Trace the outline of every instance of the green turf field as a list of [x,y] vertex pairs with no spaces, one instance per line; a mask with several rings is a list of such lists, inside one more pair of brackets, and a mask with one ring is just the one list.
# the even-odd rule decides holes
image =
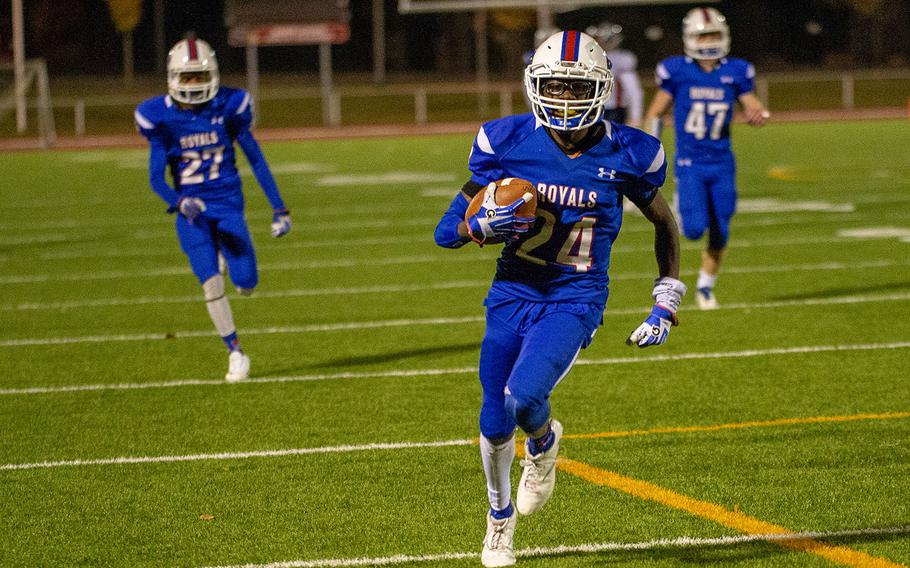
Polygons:
[[[231,299],[244,348],[253,358],[253,378],[247,384],[224,384],[227,359],[174,236],[171,219],[147,185],[146,152],[139,150],[1,154],[0,285],[0,566],[225,566],[287,562],[279,566],[347,566],[356,558],[439,566],[478,566],[487,503],[476,438],[480,390],[474,371],[483,328],[481,303],[493,271],[497,247],[443,250],[432,243],[435,222],[465,178],[470,136],[268,144],[264,147],[295,220],[294,232],[279,242],[268,237],[268,204],[248,174],[248,215],[262,268],[257,296]],[[910,564],[910,340],[910,162],[906,121],[736,127],[741,202],[727,264],[716,289],[724,309],[700,313],[689,296],[667,345],[642,351],[624,346],[624,339],[648,312],[655,268],[649,225],[639,214],[628,214],[611,263],[611,295],[602,330],[553,397],[553,409],[567,429],[557,493],[542,512],[519,520],[515,540],[521,566],[894,566]],[[693,287],[701,243],[683,243],[683,279]],[[755,534],[803,532],[803,540],[764,541]]]

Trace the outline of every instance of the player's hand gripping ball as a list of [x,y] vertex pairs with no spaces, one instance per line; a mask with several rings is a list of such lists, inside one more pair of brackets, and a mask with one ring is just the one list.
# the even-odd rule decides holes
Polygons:
[[537,196],[536,189],[531,182],[517,178],[507,178],[488,184],[486,188],[475,195],[467,208],[465,219],[468,230],[473,240],[479,244],[497,243],[517,238],[530,230],[536,220]]

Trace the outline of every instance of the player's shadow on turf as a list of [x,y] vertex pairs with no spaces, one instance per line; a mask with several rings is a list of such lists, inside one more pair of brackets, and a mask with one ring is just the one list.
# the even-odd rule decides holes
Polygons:
[[480,345],[476,342],[421,348],[385,352],[371,355],[337,358],[311,364],[309,368],[343,367],[390,362],[426,355],[461,353],[478,349]]
[[831,298],[836,297],[858,295],[866,293],[879,292],[896,292],[910,289],[910,281],[897,282],[880,284],[875,284],[863,286],[832,288],[806,293],[775,295],[770,298],[773,300],[805,300]]

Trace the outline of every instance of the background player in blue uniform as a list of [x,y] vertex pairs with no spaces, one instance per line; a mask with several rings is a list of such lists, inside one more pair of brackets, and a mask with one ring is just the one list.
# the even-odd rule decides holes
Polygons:
[[[600,323],[608,294],[608,269],[611,249],[621,227],[624,197],[636,204],[656,227],[655,249],[659,275],[654,287],[655,307],[627,341],[643,347],[664,343],[686,287],[678,279],[678,231],[672,212],[658,190],[665,178],[666,162],[660,141],[638,130],[601,119],[613,82],[606,55],[593,38],[578,31],[556,33],[539,46],[525,72],[526,88],[534,113],[501,118],[484,124],[475,138],[469,164],[472,175],[440,220],[434,236],[440,247],[457,248],[472,240],[482,243],[493,237],[507,238],[486,300],[486,332],[481,347],[480,374],[483,396],[480,415],[481,451],[490,504],[482,557],[484,566],[503,566],[515,563],[512,541],[517,512],[527,515],[541,508],[552,493],[555,481],[555,464],[563,426],[550,416],[549,394],[570,369],[582,348],[588,347]],[[490,210],[483,208],[465,223],[464,216],[471,198],[493,181],[512,176],[533,182],[538,195],[537,217],[532,227],[515,213],[524,200]],[[508,473],[515,455],[514,434],[516,425],[528,434],[524,468],[513,507]]]
[[658,65],[656,74],[659,88],[645,116],[645,123],[659,137],[660,118],[673,102],[676,149],[674,174],[677,182],[677,207],[683,232],[688,239],[699,240],[707,230],[708,238],[696,287],[696,298],[701,309],[712,309],[718,306],[713,291],[720,265],[727,247],[730,221],[736,209],[735,163],[730,143],[730,124],[736,100],[741,103],[749,124],[760,127],[769,115],[753,91],[754,67],[745,60],[726,57],[730,48],[730,33],[725,18],[715,8],[695,8],[683,19],[683,36],[686,55],[668,58]]
[[[134,116],[140,133],[147,138],[151,148],[149,171],[151,187],[167,204],[169,213],[176,212],[176,228],[179,242],[202,286],[209,313],[229,352],[228,381],[241,380],[249,376],[250,358],[241,350],[219,265],[219,254],[224,260],[232,280],[241,295],[250,295],[258,282],[255,252],[244,216],[244,200],[235,161],[234,140],[240,145],[273,209],[272,237],[281,237],[291,230],[291,220],[263,155],[251,132],[252,100],[244,90],[220,87],[217,60],[209,45],[200,39],[178,41],[168,54],[168,95],[151,98],[139,105]],[[166,168],[171,172],[173,188],[165,180]]]

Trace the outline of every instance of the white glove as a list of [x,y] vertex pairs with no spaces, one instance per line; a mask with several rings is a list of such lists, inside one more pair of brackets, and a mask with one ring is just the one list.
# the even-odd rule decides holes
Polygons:
[[676,316],[676,312],[686,291],[685,283],[669,277],[665,277],[656,280],[652,295],[655,301],[655,305],[647,318],[639,327],[635,329],[626,341],[627,346],[635,344],[642,348],[662,344],[667,340],[671,326],[678,325],[678,320]]
[[206,205],[202,199],[194,197],[181,196],[177,203],[177,208],[182,215],[192,224],[196,218],[206,211]]
[[291,221],[290,212],[286,209],[281,210],[275,210],[273,213],[273,221],[271,225],[271,236],[274,238],[279,238],[289,233],[292,225]]

